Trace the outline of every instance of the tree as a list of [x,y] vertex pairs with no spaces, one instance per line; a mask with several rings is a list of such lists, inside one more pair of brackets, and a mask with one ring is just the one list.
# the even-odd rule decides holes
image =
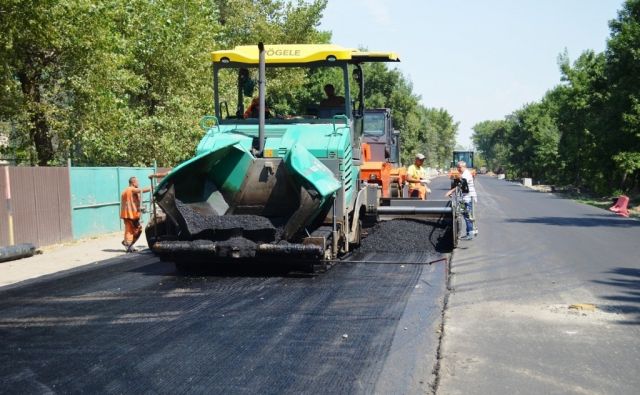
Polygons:
[[505,166],[508,162],[508,147],[505,140],[508,128],[507,121],[503,120],[492,121],[488,120],[479,123],[473,126],[473,132],[472,139],[475,146],[486,162],[486,166],[491,170],[496,171],[500,168]]
[[544,101],[540,103],[533,103],[525,106],[520,110],[516,111],[510,119],[511,126],[507,135],[507,140],[511,148],[509,152],[510,163],[515,169],[518,175],[539,179],[548,180],[553,177],[556,163],[559,135],[555,121]]
[[529,104],[504,118],[504,128],[498,126],[498,121],[490,121],[476,125],[474,129],[474,140],[489,160],[499,156],[494,152],[499,146],[494,144],[498,137],[504,141],[502,150],[509,153],[506,158],[506,167],[520,175],[532,175],[553,182],[568,183],[600,193],[607,193],[615,189],[638,190],[640,180],[640,0],[626,0],[616,19],[610,22],[611,34],[605,53],[585,51],[572,64],[566,53],[559,55],[559,64],[562,75],[562,83],[546,93],[540,102]]
[[605,52],[606,62],[604,71],[609,85],[610,93],[607,104],[607,115],[608,126],[616,132],[615,138],[610,139],[608,147],[613,155],[611,156],[617,175],[618,187],[638,189],[640,180],[640,112],[640,0],[627,0],[619,11],[617,19],[610,21],[611,36],[607,43],[607,48]]
[[37,0],[33,1],[9,0],[4,2],[0,11],[0,24],[4,33],[0,36],[0,58],[3,59],[0,80],[3,92],[3,99],[0,103],[0,119],[12,120],[17,132],[12,138],[18,158],[34,164],[45,165],[58,162],[62,159],[57,153],[68,151],[71,119],[78,110],[79,97],[84,97],[83,92],[104,92],[110,90],[106,83],[114,71],[115,76],[123,59],[111,56],[121,43],[112,33],[112,8],[101,3],[97,5],[85,0],[70,1]]
[[[3,33],[0,37],[0,120],[14,125],[10,148],[17,161],[41,165],[62,163],[70,156],[75,163],[98,165],[150,165],[155,158],[160,165],[171,166],[191,156],[202,133],[198,126],[199,117],[211,111],[210,51],[258,41],[284,43],[327,42],[331,34],[317,30],[327,0],[302,1],[258,0],[162,0],[150,2],[145,0],[107,0],[97,3],[84,0],[6,0],[0,7],[0,23]],[[292,88],[296,95],[305,95],[301,84]]]

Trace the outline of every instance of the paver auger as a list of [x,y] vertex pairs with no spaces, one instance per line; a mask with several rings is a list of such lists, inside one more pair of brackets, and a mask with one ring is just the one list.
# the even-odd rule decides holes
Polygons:
[[[259,46],[241,46],[212,53],[215,116],[205,116],[200,123],[206,133],[197,147],[196,156],[175,167],[156,187],[152,197],[161,210],[154,209],[154,217],[147,228],[148,245],[157,254],[178,264],[199,261],[213,262],[260,259],[301,262],[334,260],[360,242],[362,221],[398,218],[430,218],[454,224],[456,212],[449,201],[421,201],[413,199],[383,198],[378,184],[360,181],[361,149],[364,113],[364,78],[362,65],[367,62],[394,62],[400,60],[394,53],[364,52],[332,45],[279,45]],[[266,80],[272,77],[279,81],[305,78],[322,73],[344,92],[344,104],[334,107],[324,107],[308,103],[283,106],[266,100]],[[244,107],[251,101],[255,84],[252,75],[257,70],[259,109],[257,117]],[[236,107],[229,113],[230,103]]]

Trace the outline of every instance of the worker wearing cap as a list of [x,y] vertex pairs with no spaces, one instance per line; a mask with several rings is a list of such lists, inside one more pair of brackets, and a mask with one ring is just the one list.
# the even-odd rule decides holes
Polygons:
[[133,246],[140,236],[142,232],[142,227],[140,223],[141,212],[140,207],[141,194],[150,191],[150,187],[144,188],[139,188],[137,177],[131,177],[129,180],[129,186],[125,189],[121,195],[121,208],[120,217],[123,221],[125,227],[123,244],[128,252],[136,252]]
[[407,175],[406,179],[409,184],[409,196],[414,197],[417,195],[421,200],[426,200],[427,194],[431,192],[427,185],[429,182],[425,168],[422,166],[424,162],[425,156],[419,152],[415,157],[415,162],[407,170]]

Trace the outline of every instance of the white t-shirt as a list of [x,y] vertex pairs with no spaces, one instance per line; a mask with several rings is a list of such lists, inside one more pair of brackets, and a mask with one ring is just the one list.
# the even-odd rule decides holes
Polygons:
[[472,175],[469,169],[465,169],[461,175],[461,178],[463,178],[467,181],[468,189],[469,187],[469,192],[467,193],[463,193],[463,199],[470,201],[472,198],[474,202],[477,202],[477,195],[474,184],[474,180]]

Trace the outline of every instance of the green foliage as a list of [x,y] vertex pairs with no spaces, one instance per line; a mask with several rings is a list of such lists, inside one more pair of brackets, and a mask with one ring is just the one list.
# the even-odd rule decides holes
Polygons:
[[509,115],[502,121],[485,121],[474,126],[474,143],[492,166],[502,166],[517,176],[530,176],[546,182],[568,183],[600,193],[607,193],[617,189],[634,190],[639,189],[640,173],[640,0],[627,0],[618,14],[618,18],[610,22],[611,34],[604,54],[585,50],[572,65],[566,53],[559,55],[559,64],[562,75],[562,83],[549,91],[539,103],[529,104]]
[[[107,0],[98,2],[85,0],[5,0],[0,7],[0,121],[10,133],[10,146],[0,153],[22,163],[45,165],[64,164],[69,157],[76,164],[101,165],[151,165],[155,159],[160,166],[172,166],[191,156],[202,133],[197,124],[201,116],[212,112],[210,52],[243,44],[270,43],[329,43],[330,33],[318,29],[327,0],[157,0]],[[396,129],[401,130],[404,144],[403,157],[406,163],[417,150],[424,152],[431,166],[446,164],[451,153],[458,125],[445,110],[424,108],[408,80],[397,70],[389,70],[385,64],[367,64],[365,69],[367,107],[390,107],[393,111]],[[269,100],[277,105],[273,110],[279,114],[302,112],[300,106],[319,102],[325,94],[317,88],[331,82],[342,93],[341,76],[334,70],[317,70],[310,77],[299,69],[269,73]],[[226,86],[234,87],[236,75],[223,76],[221,86],[224,98]]]
[[479,153],[485,159],[488,170],[496,171],[505,166],[508,162],[508,156],[509,150],[505,140],[509,126],[507,120],[500,120],[496,121],[484,121],[477,124],[473,127],[474,132],[472,138],[474,144]]
[[327,42],[330,34],[317,30],[327,0],[285,2],[277,0],[194,0],[182,1],[110,0],[99,2],[83,0],[6,0],[0,8],[0,23],[3,33],[0,37],[0,119],[13,125],[9,149],[4,154],[12,156],[17,162],[43,165],[64,163],[69,156],[76,163],[99,165],[149,165],[156,159],[159,165],[170,166],[190,156],[202,133],[197,124],[201,116],[211,111],[211,82],[209,53],[214,50],[259,41],[285,43]]

